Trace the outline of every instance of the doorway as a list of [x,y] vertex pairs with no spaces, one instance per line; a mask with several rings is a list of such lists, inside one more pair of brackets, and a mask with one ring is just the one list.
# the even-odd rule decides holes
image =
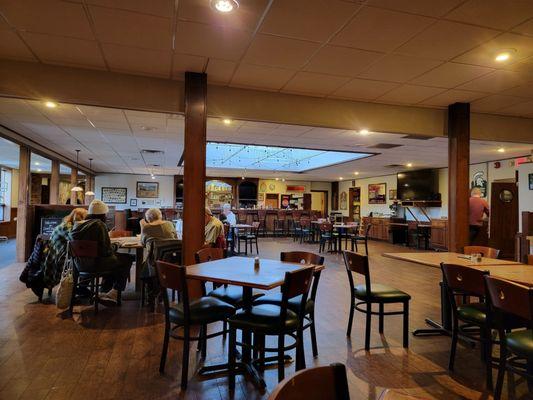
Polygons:
[[495,248],[500,249],[500,258],[513,258],[515,247],[515,236],[518,231],[518,190],[515,182],[493,182],[491,186],[490,232],[490,245]]
[[279,208],[279,194],[277,194],[267,193],[265,199],[265,208],[270,209],[275,209]]
[[322,213],[322,217],[326,215],[328,210],[328,191],[324,190],[311,190],[311,210],[315,211],[319,211]]

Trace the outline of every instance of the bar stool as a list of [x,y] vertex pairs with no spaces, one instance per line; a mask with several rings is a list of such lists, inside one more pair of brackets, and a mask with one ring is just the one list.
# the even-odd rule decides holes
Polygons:
[[263,237],[264,237],[267,235],[266,216],[267,215],[266,210],[258,210],[257,212],[258,218],[259,223],[260,221],[260,231]]
[[286,226],[286,213],[283,211],[278,211],[275,219],[274,220],[274,235],[275,237],[278,233],[281,237],[285,234]]

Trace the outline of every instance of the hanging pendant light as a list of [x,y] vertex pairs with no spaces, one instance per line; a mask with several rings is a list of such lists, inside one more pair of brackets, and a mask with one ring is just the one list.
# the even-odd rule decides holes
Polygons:
[[[76,181],[76,185],[73,187],[71,189],[72,192],[82,192],[83,190],[84,189],[79,186],[78,185]],[[78,162],[79,154],[80,150],[75,150],[76,152],[76,173],[78,173]],[[77,182],[77,179],[76,180]]]
[[[96,194],[91,190],[89,190],[85,192],[86,197],[87,196],[93,196]],[[90,174],[92,177],[92,158],[89,158],[90,166]],[[89,182],[89,180],[86,181]],[[91,179],[90,177],[89,179]],[[87,186],[89,186],[88,184]]]

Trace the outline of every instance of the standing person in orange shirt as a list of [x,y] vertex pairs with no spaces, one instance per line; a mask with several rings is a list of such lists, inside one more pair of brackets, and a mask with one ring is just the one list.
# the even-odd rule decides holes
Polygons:
[[480,231],[483,226],[483,221],[484,215],[489,216],[489,205],[487,201],[481,197],[482,193],[480,187],[474,187],[471,191],[471,196],[469,200],[469,224],[470,240],[470,244],[473,244]]

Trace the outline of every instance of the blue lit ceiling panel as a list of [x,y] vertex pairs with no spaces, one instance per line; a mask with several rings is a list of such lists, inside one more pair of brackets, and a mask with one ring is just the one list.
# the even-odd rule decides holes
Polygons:
[[207,146],[206,163],[208,168],[220,168],[237,169],[260,170],[282,171],[289,172],[302,172],[368,157],[373,154],[365,153],[343,152],[335,151],[294,148],[289,148],[269,146],[226,143],[208,142]]

